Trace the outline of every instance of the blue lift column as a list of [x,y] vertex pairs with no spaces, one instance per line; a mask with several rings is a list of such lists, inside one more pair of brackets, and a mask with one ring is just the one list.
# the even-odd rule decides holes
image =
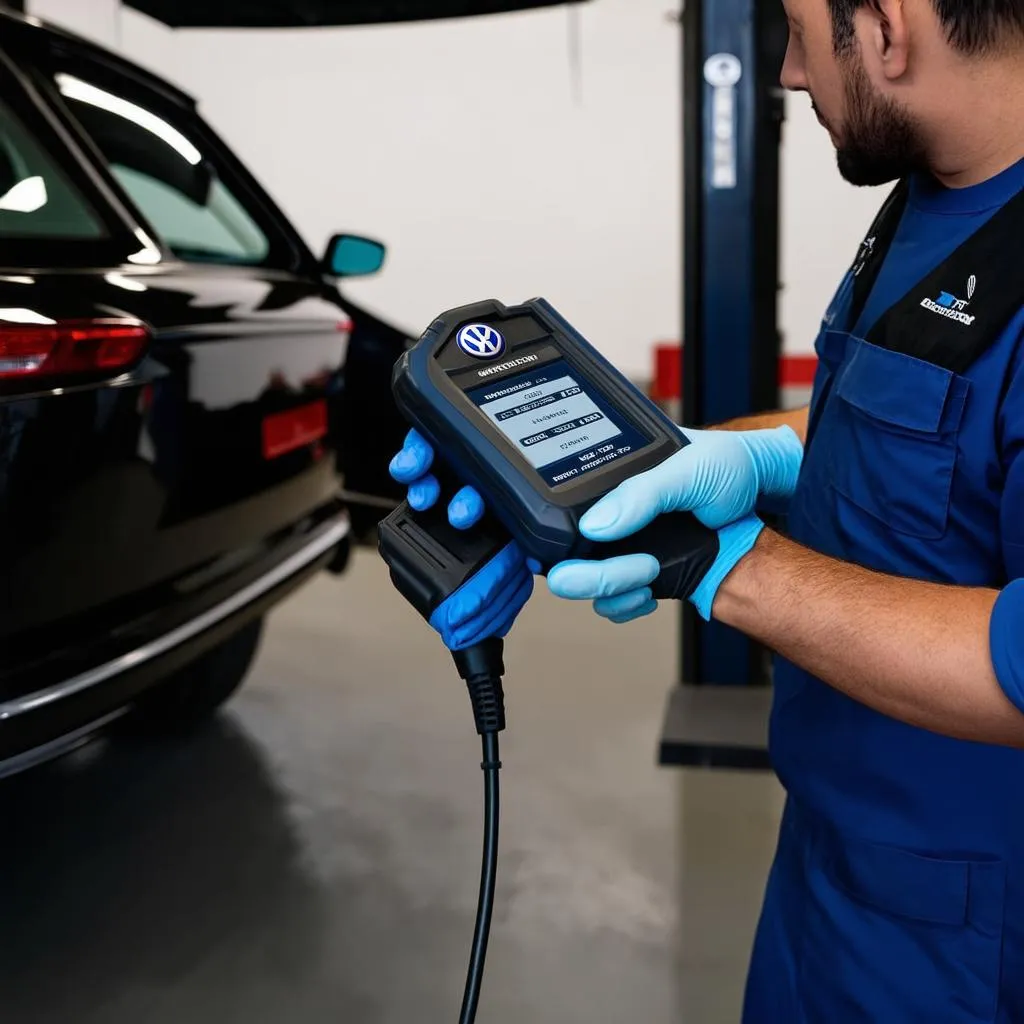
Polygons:
[[[778,326],[779,258],[779,161],[785,101],[778,82],[787,43],[787,25],[780,0],[685,0],[682,22],[684,210],[684,296],[683,422],[696,427],[779,407],[778,370],[782,346]],[[681,613],[680,678],[670,697],[660,751],[662,764],[767,768],[766,733],[771,694],[769,653],[740,634],[717,623],[704,623],[687,603]]]

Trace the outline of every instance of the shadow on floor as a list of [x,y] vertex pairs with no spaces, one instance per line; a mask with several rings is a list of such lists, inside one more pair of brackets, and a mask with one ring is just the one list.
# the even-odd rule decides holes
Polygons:
[[222,721],[184,743],[98,742],[65,760],[9,780],[0,787],[2,910],[0,917],[0,978],[5,1020],[25,1024],[62,1021],[148,1020],[156,1002],[167,1010],[168,992],[187,978],[193,991],[200,990],[214,950],[217,972],[237,972],[239,985],[261,974],[299,970],[320,940],[321,924],[316,889],[304,876],[286,806],[255,746],[231,721]]

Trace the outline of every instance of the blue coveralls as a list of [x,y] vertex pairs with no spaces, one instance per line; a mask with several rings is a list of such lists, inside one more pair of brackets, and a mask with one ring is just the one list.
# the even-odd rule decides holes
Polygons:
[[[772,761],[788,797],[753,950],[743,1024],[1024,1024],[1024,751],[959,741],[900,723],[851,700],[785,660],[777,661],[770,735]],[[1024,529],[1024,289],[1019,290],[990,346],[958,372],[866,339],[879,319],[1024,190],[1024,162],[980,186],[952,192],[922,180],[911,180],[906,205],[860,317],[849,323],[858,273],[852,268],[836,294],[815,345],[820,359],[811,407],[812,435],[787,522],[791,537],[818,552],[898,575],[1002,590],[989,639],[998,676],[1008,696],[1024,711],[1024,579]],[[961,263],[916,305],[907,346],[931,330],[972,332],[955,314],[984,316],[998,282],[1006,306],[1003,270],[1024,262],[1024,234],[969,274]],[[873,255],[867,242],[855,269]]]

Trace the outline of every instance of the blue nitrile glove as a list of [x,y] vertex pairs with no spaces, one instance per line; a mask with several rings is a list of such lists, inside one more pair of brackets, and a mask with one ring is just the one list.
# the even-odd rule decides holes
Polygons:
[[[751,549],[764,524],[752,514],[760,501],[786,502],[795,490],[804,452],[800,439],[789,426],[741,432],[682,429],[690,444],[655,468],[628,479],[595,504],[581,519],[580,532],[590,540],[606,542],[622,539],[640,530],[662,513],[690,510],[703,524],[719,531],[720,554],[690,599],[704,619],[709,619],[717,588],[739,560]],[[653,556],[637,555],[610,560],[564,563],[548,574],[551,591],[564,597],[594,599],[596,612],[620,624],[651,613],[657,606],[649,586],[661,570]]]
[[[597,614],[617,623],[625,623],[652,613],[657,607],[650,585],[660,575],[661,567],[654,555],[639,553],[600,560],[568,560],[554,566],[547,576],[549,589],[559,597],[575,600],[592,600]],[[704,620],[710,620],[714,600],[720,585],[740,560],[750,552],[764,527],[760,519],[750,514],[717,530],[718,553],[689,598]],[[605,532],[599,539],[581,526],[581,531],[591,539],[614,540],[628,536],[633,530],[616,528]]]
[[[430,473],[434,458],[433,447],[415,430],[411,430],[407,435],[402,449],[393,457],[389,468],[390,474],[398,483],[408,484],[407,499],[413,509],[423,511],[433,506],[440,496],[440,485],[436,477]],[[460,489],[449,502],[448,515],[450,524],[459,529],[468,529],[481,519],[485,510],[482,498],[474,488],[466,486]]]
[[[540,571],[539,563],[525,558],[517,544],[511,542],[481,570],[440,605],[430,619],[430,624],[438,631],[447,647],[452,650],[463,649],[491,636],[504,637],[531,596],[534,584],[533,574]],[[407,497],[411,508],[424,512],[439,500],[441,488],[437,478],[430,473],[434,458],[433,448],[416,430],[409,432],[401,449],[390,463],[390,473],[395,480],[408,485]],[[462,487],[448,504],[448,521],[458,529],[469,529],[481,519],[484,513],[484,504],[480,495],[471,487]]]
[[465,584],[447,598],[431,616],[430,623],[441,636],[445,646],[454,651],[467,648],[488,637],[506,637],[519,613],[533,594],[534,579],[517,544],[512,541]]
[[653,469],[630,478],[599,501],[581,519],[582,534],[597,540],[614,540],[640,530],[660,514],[672,511],[692,511],[701,522],[714,529],[752,514],[761,498],[778,501],[788,500],[795,489],[803,457],[803,445],[791,427],[783,427],[741,432],[682,429],[690,444]]

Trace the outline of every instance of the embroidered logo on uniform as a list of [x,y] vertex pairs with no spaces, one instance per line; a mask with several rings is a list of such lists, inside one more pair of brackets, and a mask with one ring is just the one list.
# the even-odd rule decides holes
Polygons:
[[976,317],[965,312],[971,301],[975,292],[977,284],[977,278],[972,274],[967,283],[967,299],[962,299],[949,292],[941,291],[937,299],[926,298],[922,300],[921,306],[929,311],[969,326],[973,324]]

